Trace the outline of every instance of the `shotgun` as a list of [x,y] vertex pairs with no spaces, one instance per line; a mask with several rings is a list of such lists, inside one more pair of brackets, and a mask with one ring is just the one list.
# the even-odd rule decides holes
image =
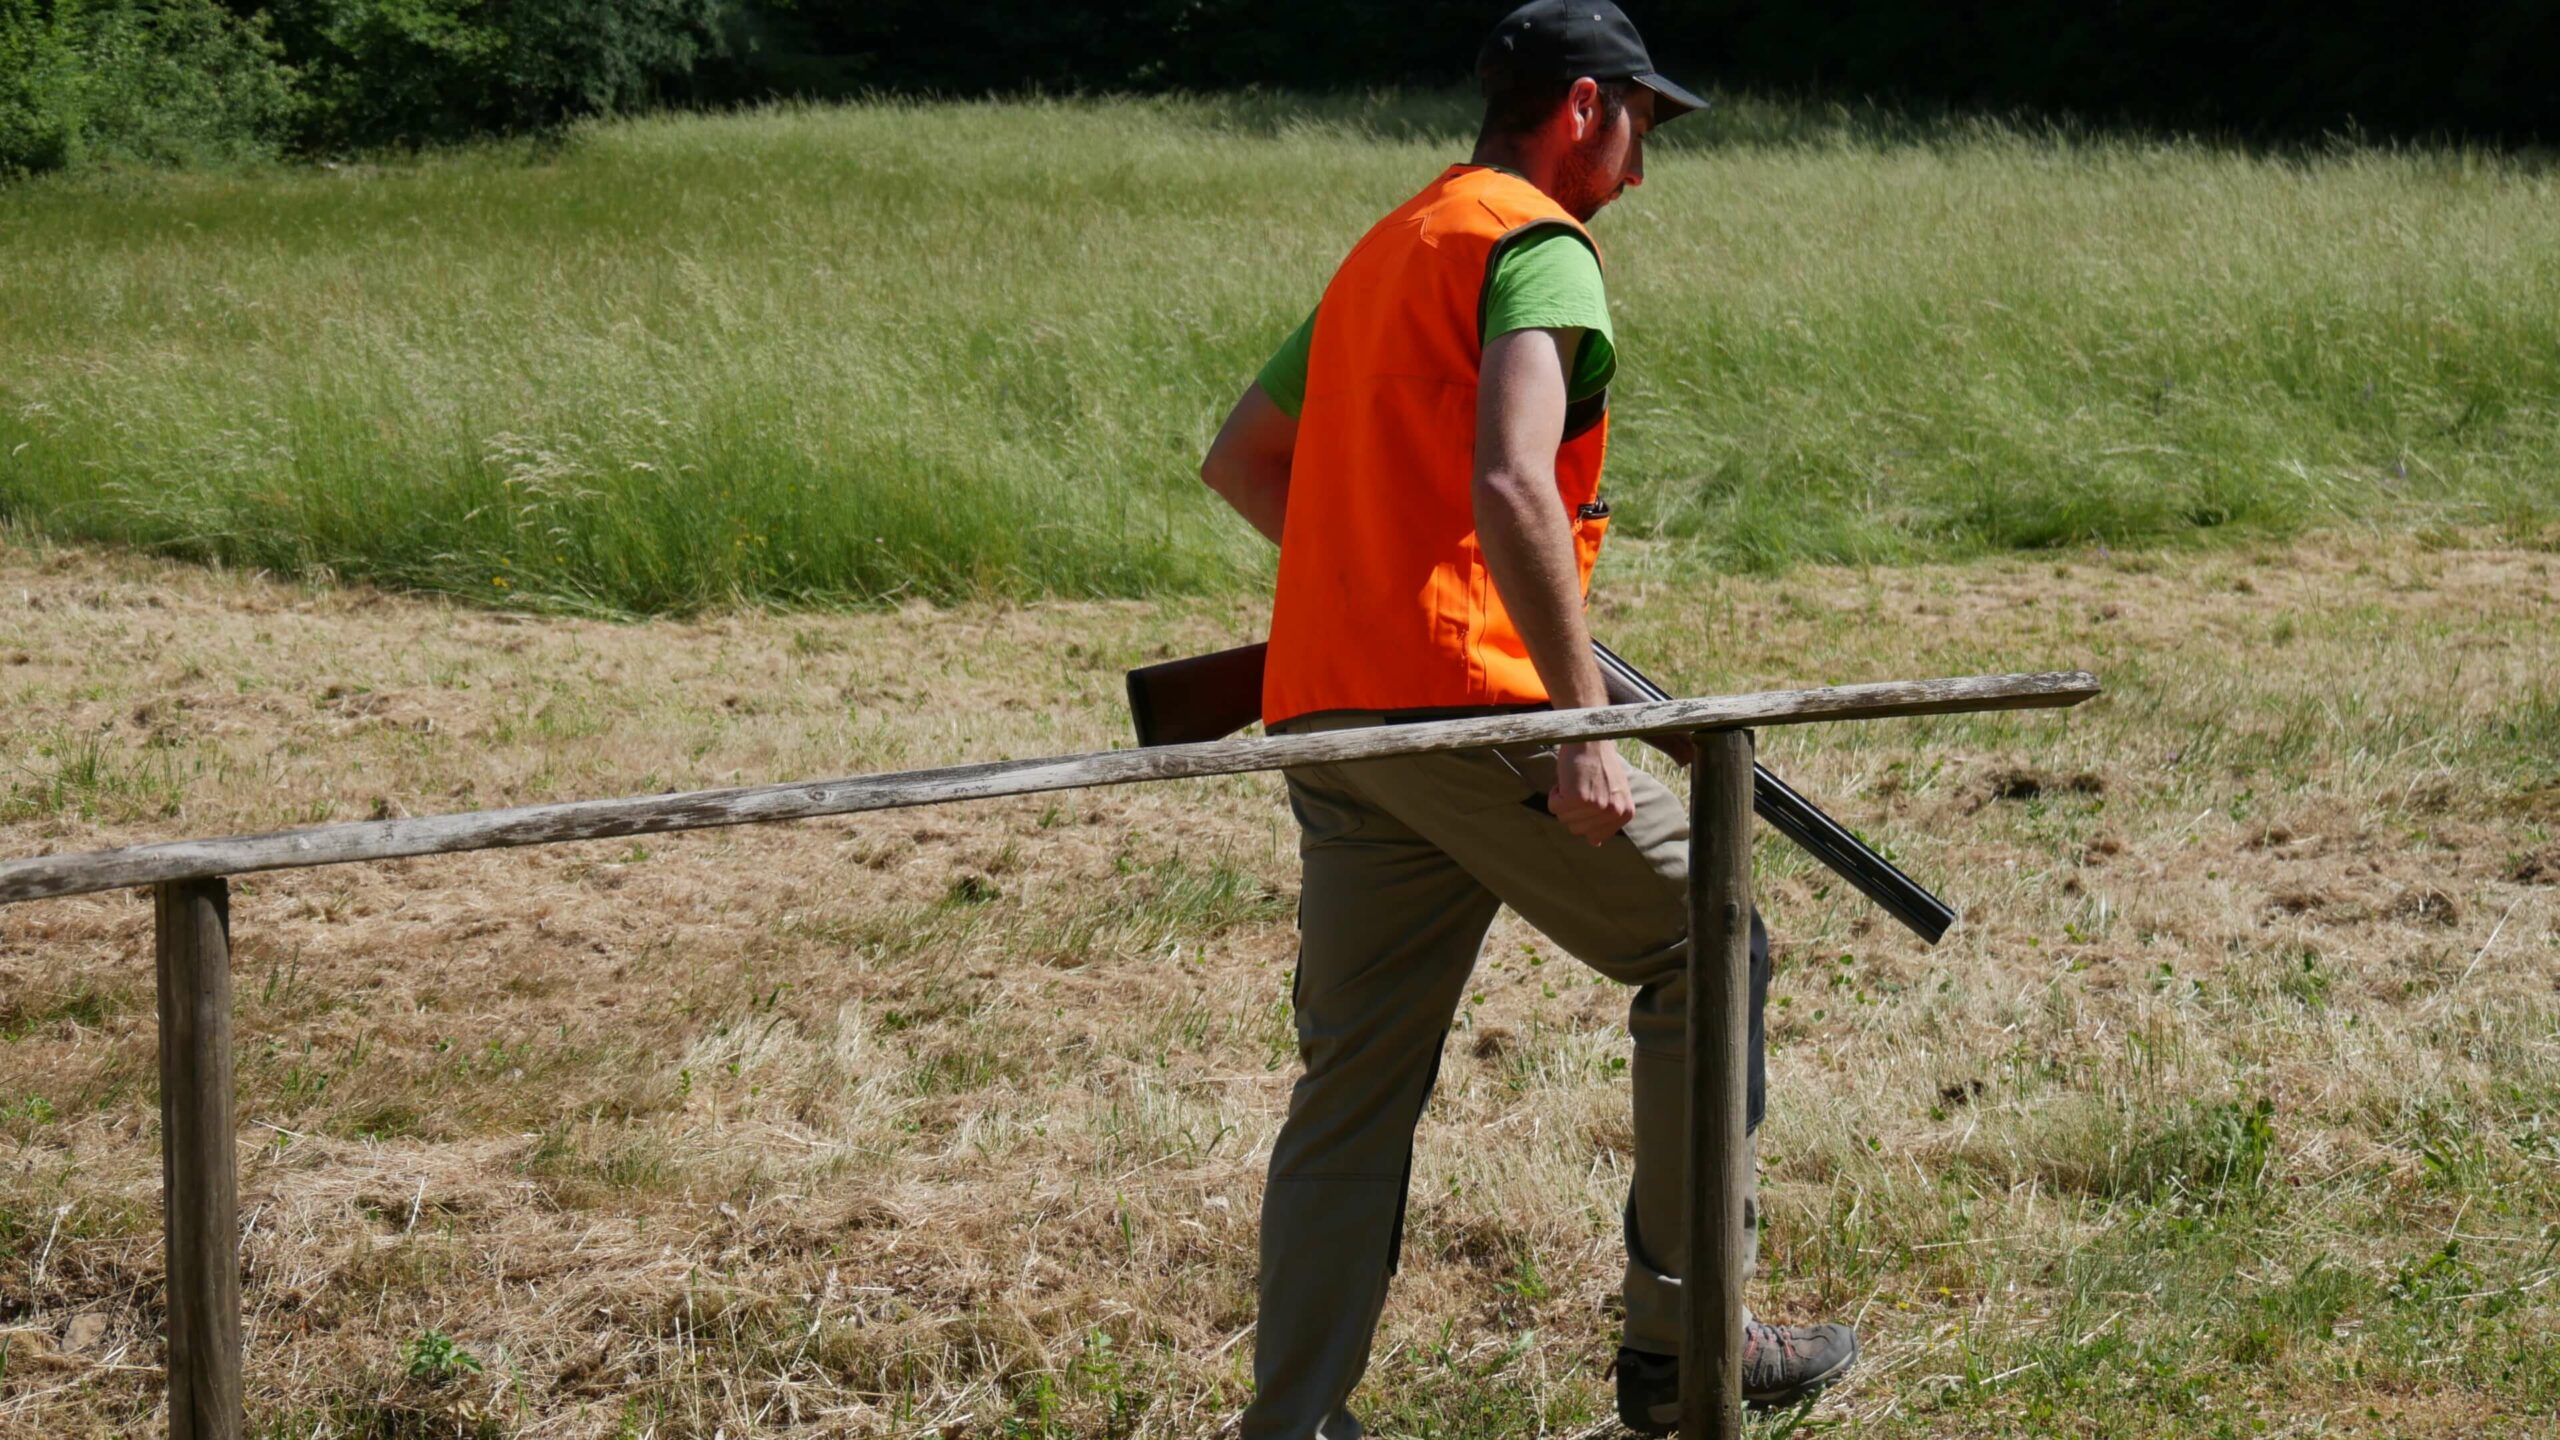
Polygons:
[[[1257,644],[1130,670],[1125,679],[1140,746],[1192,743],[1222,738],[1259,720],[1266,646]],[[1763,820],[1861,892],[1928,944],[1936,944],[1957,916],[1951,908],[1762,766],[1754,764],[1754,810]],[[1594,649],[1612,705],[1664,701],[1674,698],[1610,649],[1595,642]],[[1694,750],[1684,735],[1643,736],[1644,741],[1685,767],[1694,761]]]

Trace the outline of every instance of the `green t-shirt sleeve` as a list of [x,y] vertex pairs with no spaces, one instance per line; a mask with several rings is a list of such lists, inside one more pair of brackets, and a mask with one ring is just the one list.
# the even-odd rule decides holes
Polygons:
[[1312,344],[1315,314],[1311,311],[1306,320],[1291,334],[1265,363],[1257,375],[1256,383],[1284,413],[1295,419],[1303,409]]
[[1594,253],[1580,237],[1561,226],[1520,240],[1498,257],[1486,300],[1483,338],[1529,328],[1582,330],[1583,336],[1568,387],[1568,398],[1579,402],[1606,389],[1614,373],[1614,337],[1601,268]]
[[[1489,286],[1483,334],[1486,339],[1515,330],[1533,328],[1582,330],[1583,337],[1568,388],[1568,398],[1578,402],[1607,389],[1614,373],[1614,340],[1602,273],[1596,256],[1578,236],[1561,227],[1519,241],[1498,258]],[[1304,404],[1315,317],[1312,311],[1257,372],[1256,383],[1283,412],[1297,418]]]

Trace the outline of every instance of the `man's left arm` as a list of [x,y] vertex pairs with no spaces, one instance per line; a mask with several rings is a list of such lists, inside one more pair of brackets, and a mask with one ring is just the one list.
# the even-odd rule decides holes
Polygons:
[[[1485,342],[1480,373],[1473,500],[1478,537],[1496,588],[1556,709],[1596,707],[1609,703],[1585,622],[1573,533],[1555,484],[1555,456],[1561,443],[1567,403],[1567,367],[1582,335],[1580,330],[1530,328],[1505,332]],[[1549,798],[1551,812],[1574,833],[1596,846],[1633,819],[1633,801],[1623,762],[1610,741],[1559,745],[1557,784]]]

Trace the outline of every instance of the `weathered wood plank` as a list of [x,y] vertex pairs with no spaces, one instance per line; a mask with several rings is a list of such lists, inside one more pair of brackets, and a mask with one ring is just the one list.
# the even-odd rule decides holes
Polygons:
[[239,1287],[232,1016],[227,882],[219,877],[161,884],[155,894],[163,1173],[169,1433],[172,1440],[239,1440],[243,1427],[242,1340]]
[[1750,896],[1753,745],[1747,731],[1696,734],[1691,799],[1689,992],[1687,1010],[1688,1079],[1687,1184],[1680,1435],[1686,1440],[1741,1440],[1745,1204],[1752,1174],[1747,1125]]
[[2076,705],[2100,693],[2095,677],[2077,671],[1878,683],[1381,727],[989,763],[792,784],[564,803],[430,817],[332,825],[260,835],[160,843],[87,854],[47,856],[0,864],[0,904],[220,875],[748,824],[1070,789],[1222,775],[1472,747],[1902,716]]

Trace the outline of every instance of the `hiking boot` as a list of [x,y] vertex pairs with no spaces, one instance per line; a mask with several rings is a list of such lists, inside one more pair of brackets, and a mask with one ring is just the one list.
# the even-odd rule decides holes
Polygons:
[[[1857,1341],[1851,1328],[1837,1324],[1798,1326],[1753,1323],[1746,1327],[1743,1354],[1743,1398],[1749,1409],[1768,1410],[1794,1405],[1822,1390],[1851,1366],[1857,1355]],[[1615,1363],[1619,1416],[1626,1427],[1647,1436],[1667,1436],[1676,1432],[1679,1412],[1679,1370],[1678,1359],[1620,1347]]]

